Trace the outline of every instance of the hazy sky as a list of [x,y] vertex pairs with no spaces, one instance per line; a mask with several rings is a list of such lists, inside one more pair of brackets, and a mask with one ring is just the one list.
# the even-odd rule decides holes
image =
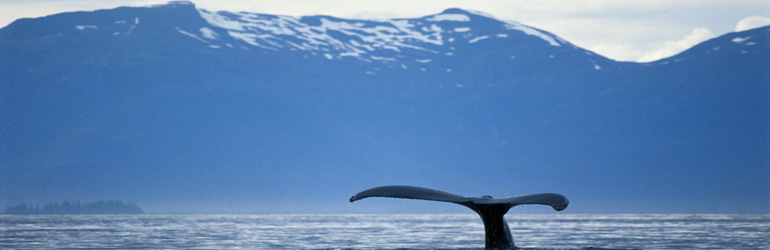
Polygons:
[[[577,45],[613,59],[623,61],[649,61],[673,55],[686,49],[699,42],[727,33],[766,25],[770,25],[770,4],[765,0],[648,0],[644,1],[606,0],[486,0],[463,1],[457,0],[392,0],[386,1],[364,0],[300,0],[286,1],[264,0],[193,0],[197,7],[212,11],[222,10],[291,15],[296,16],[323,14],[345,18],[378,19],[418,17],[438,13],[447,8],[456,7],[486,12],[500,19],[516,21],[551,32]],[[4,27],[15,19],[26,17],[38,17],[61,12],[115,8],[121,6],[142,6],[169,2],[161,0],[0,0],[0,26]]]

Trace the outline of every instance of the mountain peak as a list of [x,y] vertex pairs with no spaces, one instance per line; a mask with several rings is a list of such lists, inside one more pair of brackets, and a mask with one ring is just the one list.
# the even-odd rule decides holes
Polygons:
[[490,19],[497,20],[494,16],[483,12],[478,11],[468,10],[457,8],[450,8],[441,12],[441,13],[429,16],[429,19],[441,19],[441,21],[469,21],[477,17],[481,17]]
[[171,1],[166,4],[167,5],[190,5],[194,6],[194,3],[190,1]]
[[442,12],[439,14],[472,14],[466,10],[458,8],[449,8],[447,9],[446,9]]
[[172,8],[195,9],[197,8],[193,2],[189,1],[170,1],[164,4],[150,5],[145,7],[154,8]]

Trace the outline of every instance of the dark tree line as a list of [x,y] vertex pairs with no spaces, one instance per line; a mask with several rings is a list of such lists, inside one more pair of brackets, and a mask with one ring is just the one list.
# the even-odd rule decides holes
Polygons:
[[65,201],[61,203],[48,203],[43,205],[42,207],[38,204],[33,205],[24,203],[16,206],[9,207],[4,210],[4,214],[140,214],[144,212],[142,210],[137,204],[132,202],[124,203],[121,201],[100,201],[82,204],[78,201],[72,203],[68,201]]

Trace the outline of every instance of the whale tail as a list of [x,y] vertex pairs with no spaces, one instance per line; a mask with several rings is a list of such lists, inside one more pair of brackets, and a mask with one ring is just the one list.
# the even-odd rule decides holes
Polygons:
[[366,190],[353,195],[350,199],[351,202],[371,197],[381,197],[425,200],[447,202],[458,204],[469,208],[479,214],[484,224],[485,230],[485,247],[488,249],[511,249],[515,248],[513,239],[507,224],[503,218],[510,208],[519,205],[535,204],[551,206],[554,210],[559,211],[564,210],[568,205],[569,201],[563,195],[551,193],[543,193],[497,199],[490,196],[476,197],[468,197],[432,189],[410,186],[383,186]]

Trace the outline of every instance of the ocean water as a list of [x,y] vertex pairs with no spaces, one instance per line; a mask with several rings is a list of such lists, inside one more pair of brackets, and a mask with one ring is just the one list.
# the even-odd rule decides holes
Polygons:
[[[148,214],[140,215],[0,215],[0,249],[483,249],[484,243],[483,225],[476,214],[296,214],[166,215]],[[518,247],[531,249],[770,249],[770,214],[752,215],[701,214],[522,214],[509,213],[506,217]]]

